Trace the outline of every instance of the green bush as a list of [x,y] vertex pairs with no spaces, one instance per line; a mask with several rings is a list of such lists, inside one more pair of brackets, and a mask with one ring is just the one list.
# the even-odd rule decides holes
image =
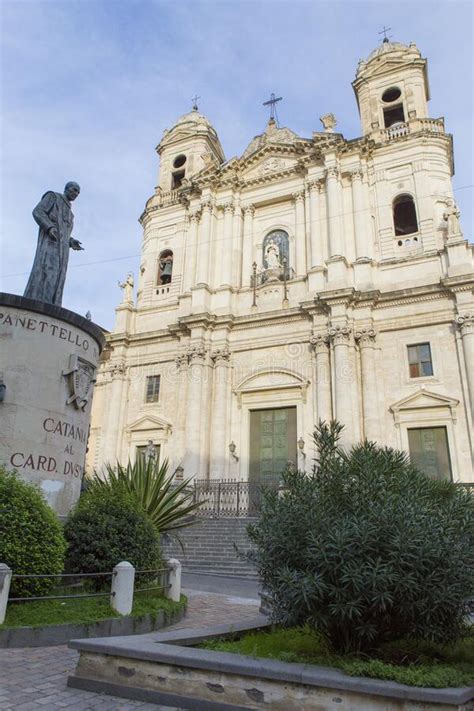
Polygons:
[[[115,565],[122,561],[128,561],[137,569],[155,569],[161,565],[159,542],[159,535],[149,518],[140,508],[130,495],[119,491],[113,492],[91,491],[83,494],[76,507],[67,518],[64,531],[68,545],[66,564],[68,572],[77,573],[84,572],[99,573],[112,571]],[[111,584],[107,578],[105,585]]]
[[298,472],[285,472],[283,493],[268,491],[263,494],[260,521],[248,529],[250,539],[256,544],[257,550],[247,555],[256,565],[270,596],[274,619],[286,625],[308,624],[322,633],[336,651],[369,651],[384,642],[404,637],[435,642],[455,641],[462,634],[474,583],[474,510],[472,494],[450,483],[431,480],[416,470],[404,453],[367,442],[355,446],[347,453],[336,445],[342,427],[336,423],[321,423],[313,435],[320,455],[311,475]]
[[[0,562],[5,563],[12,569],[14,574],[62,574],[66,546],[61,525],[52,509],[47,504],[38,488],[19,479],[17,475],[0,467]],[[45,578],[33,578],[19,579],[13,578],[10,593],[12,597],[47,595],[58,580]]]

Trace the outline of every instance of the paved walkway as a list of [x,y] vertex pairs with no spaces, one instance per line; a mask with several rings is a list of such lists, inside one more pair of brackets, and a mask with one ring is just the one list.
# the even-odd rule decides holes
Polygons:
[[[129,701],[115,697],[67,688],[66,683],[68,675],[75,669],[78,653],[63,646],[26,649],[0,649],[0,711],[43,711],[69,709],[75,711],[130,711],[137,709],[144,711],[178,711],[178,710],[139,701]],[[259,601],[250,598],[203,592],[184,590],[188,597],[188,611],[185,619],[166,629],[200,628],[208,624],[235,623],[254,618],[257,613]]]

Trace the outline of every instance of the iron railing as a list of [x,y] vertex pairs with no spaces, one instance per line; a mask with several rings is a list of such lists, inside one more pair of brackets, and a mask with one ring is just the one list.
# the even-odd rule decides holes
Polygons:
[[[258,516],[261,498],[262,488],[283,491],[283,486],[276,481],[270,483],[228,480],[194,480],[193,487],[193,498],[195,503],[201,503],[200,507],[193,514],[198,517],[212,518],[227,517],[239,517]],[[474,483],[456,482],[457,486],[463,487],[474,494]]]
[[[71,585],[62,585],[64,578],[77,579],[91,579],[101,577],[110,577],[112,580],[116,575],[115,571],[110,572],[90,573],[71,573],[49,574],[12,574],[12,579],[33,579],[31,578],[49,579],[53,578],[57,580],[58,587],[71,587]],[[7,598],[9,602],[27,602],[43,600],[61,600],[85,598],[98,597],[114,597],[116,593],[109,590],[104,592],[87,592],[33,596],[11,597]],[[142,588],[135,588],[134,593],[160,589],[164,590],[170,587],[169,578],[169,567],[148,570],[135,570],[135,576],[156,574],[151,582],[159,581],[160,584],[152,587]]]
[[226,480],[194,480],[194,501],[202,504],[195,514],[200,517],[216,518],[221,517],[245,517],[258,515],[262,487],[278,489],[278,483],[264,484],[257,482]]

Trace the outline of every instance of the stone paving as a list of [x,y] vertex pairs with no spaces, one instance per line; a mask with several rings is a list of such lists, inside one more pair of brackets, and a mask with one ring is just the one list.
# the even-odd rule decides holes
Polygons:
[[[115,697],[68,688],[66,684],[67,678],[74,670],[79,653],[64,646],[42,648],[6,649],[0,650],[0,711],[37,711],[62,710],[67,709],[77,711],[131,711],[135,709],[142,711],[179,711],[179,710],[138,701],[129,701]],[[184,591],[188,596],[188,611],[185,620],[165,629],[201,628],[211,624],[241,622],[256,617],[259,601],[250,599],[211,593]]]

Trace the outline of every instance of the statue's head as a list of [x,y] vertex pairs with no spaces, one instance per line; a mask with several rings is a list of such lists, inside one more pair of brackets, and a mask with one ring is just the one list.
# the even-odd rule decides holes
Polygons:
[[69,201],[72,201],[76,199],[80,192],[80,187],[78,183],[73,181],[69,181],[71,182],[66,183],[64,190],[64,194]]

